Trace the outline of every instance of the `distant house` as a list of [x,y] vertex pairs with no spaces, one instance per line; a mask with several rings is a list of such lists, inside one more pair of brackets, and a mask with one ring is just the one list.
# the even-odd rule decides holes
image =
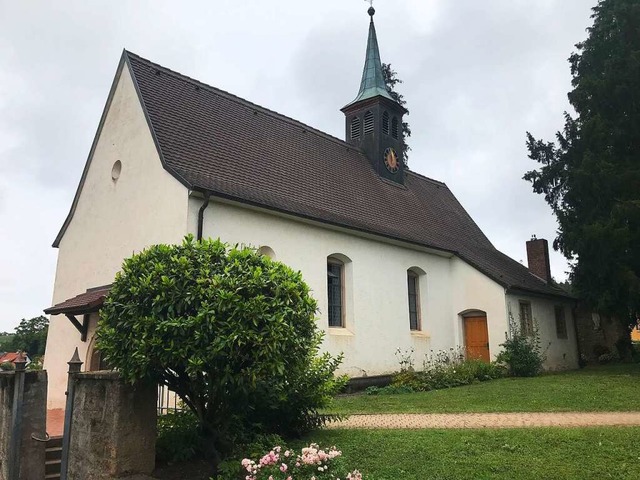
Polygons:
[[392,99],[385,87],[372,10],[366,58],[360,89],[355,99],[341,109],[345,116],[345,140],[336,138],[311,127],[125,51],[118,66],[113,84],[71,208],[53,246],[59,249],[51,318],[44,365],[49,373],[49,407],[63,406],[68,361],[77,346],[87,369],[100,369],[101,357],[94,347],[97,313],[124,258],[154,243],[179,243],[186,233],[256,246],[263,253],[301,271],[319,305],[318,325],[326,332],[323,349],[334,354],[344,353],[342,372],[354,376],[383,374],[398,369],[395,350],[414,348],[417,366],[429,351],[464,346],[468,355],[490,361],[500,350],[511,319],[527,333],[538,323],[548,369],[577,368],[578,357],[572,311],[574,299],[551,282],[547,241],[536,238],[527,243],[530,270],[497,250],[444,183],[406,169],[402,157],[402,120],[406,110]]
[[[0,364],[5,363],[11,363],[15,365],[15,361],[20,355],[24,355],[20,352],[6,352],[4,353],[0,352]],[[29,359],[28,355],[24,354],[26,361],[26,365],[30,364],[31,362],[30,357]]]

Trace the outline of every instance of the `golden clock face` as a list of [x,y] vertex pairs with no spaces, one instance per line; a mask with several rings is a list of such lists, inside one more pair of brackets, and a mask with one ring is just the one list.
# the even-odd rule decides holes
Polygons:
[[393,148],[390,147],[385,150],[384,155],[384,162],[387,169],[392,173],[396,173],[399,169],[399,161],[396,153]]

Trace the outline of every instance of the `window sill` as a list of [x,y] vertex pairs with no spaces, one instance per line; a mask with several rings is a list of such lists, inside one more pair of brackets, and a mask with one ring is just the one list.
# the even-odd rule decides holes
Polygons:
[[346,328],[342,327],[329,327],[328,330],[329,335],[342,336],[354,336],[354,333],[352,332]]
[[412,337],[421,338],[430,338],[431,336],[430,332],[426,331],[417,330],[413,330],[411,331],[411,335]]

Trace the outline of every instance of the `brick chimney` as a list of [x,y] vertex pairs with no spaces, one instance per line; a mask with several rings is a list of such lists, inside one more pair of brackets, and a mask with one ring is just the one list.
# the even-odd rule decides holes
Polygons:
[[547,283],[550,283],[551,279],[549,254],[548,243],[546,239],[537,239],[534,235],[531,240],[526,243],[528,263],[528,267],[531,272],[542,279]]

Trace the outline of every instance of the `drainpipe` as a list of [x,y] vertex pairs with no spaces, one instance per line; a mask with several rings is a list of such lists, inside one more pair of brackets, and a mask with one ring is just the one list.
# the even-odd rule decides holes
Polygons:
[[204,195],[204,201],[198,212],[197,238],[198,241],[202,240],[203,232],[204,211],[205,211],[209,204],[210,196],[210,192],[205,190]]

